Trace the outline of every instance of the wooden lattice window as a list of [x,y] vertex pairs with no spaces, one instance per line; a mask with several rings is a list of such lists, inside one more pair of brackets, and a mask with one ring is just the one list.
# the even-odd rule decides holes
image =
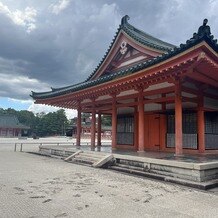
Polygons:
[[[182,123],[183,131],[184,134],[196,134],[197,132],[197,117],[196,113],[183,113]],[[175,132],[175,114],[171,114],[167,115],[167,133],[174,134]]]
[[209,112],[205,113],[205,133],[208,134],[218,134],[218,112]]
[[117,144],[129,145],[133,145],[134,143],[134,116],[118,116],[117,121]]

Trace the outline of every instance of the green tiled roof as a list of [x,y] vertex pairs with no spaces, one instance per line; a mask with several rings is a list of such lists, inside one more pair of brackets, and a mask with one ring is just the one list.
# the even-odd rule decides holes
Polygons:
[[[204,41],[216,52],[218,53],[218,46],[217,41],[211,33],[210,31],[210,27],[205,24],[207,24],[207,20],[205,19],[203,25],[199,27],[198,32],[193,34],[193,37],[188,40],[187,40],[185,44],[180,44],[180,46],[179,47],[175,47],[167,52],[152,59],[134,65],[128,68],[123,70],[119,70],[115,72],[112,72],[108,75],[103,76],[94,80],[90,80],[90,76],[86,81],[74,85],[52,90],[52,91],[48,92],[44,92],[38,93],[32,92],[31,98],[32,97],[35,99],[44,99],[70,93],[77,91],[110,81],[115,79],[115,78],[124,76],[129,74],[133,74],[134,73],[152,66],[156,64],[166,60],[178,54],[183,52],[188,49]],[[127,16],[125,16],[122,20],[121,27],[124,26],[131,25],[127,23]],[[164,42],[160,41],[159,46]],[[154,38],[151,38],[150,44],[153,39]],[[111,49],[109,48],[108,52]],[[111,45],[112,46],[113,42]]]
[[31,128],[20,123],[16,116],[12,115],[8,115],[4,114],[6,115],[0,115],[0,128],[13,128],[24,129],[28,129]]
[[165,42],[150,35],[136,28],[128,23],[127,20],[129,19],[128,15],[127,15],[122,18],[121,27],[122,31],[123,30],[131,37],[142,44],[146,45],[150,47],[156,48],[160,50],[166,51],[170,51],[172,48],[177,47],[169,43]]

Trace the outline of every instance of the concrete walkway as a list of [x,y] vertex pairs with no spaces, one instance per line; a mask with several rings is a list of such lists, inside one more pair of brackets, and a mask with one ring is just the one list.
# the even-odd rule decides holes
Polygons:
[[0,217],[4,218],[7,217],[13,218],[40,217],[93,217],[97,218],[112,217],[123,217],[127,218],[132,217],[211,217],[217,217],[218,211],[218,194],[216,189],[211,192],[206,192],[171,184],[144,178],[135,177],[101,169],[96,169],[79,165],[67,163],[61,160],[27,153],[17,152],[13,152],[13,145],[8,145],[0,146]]

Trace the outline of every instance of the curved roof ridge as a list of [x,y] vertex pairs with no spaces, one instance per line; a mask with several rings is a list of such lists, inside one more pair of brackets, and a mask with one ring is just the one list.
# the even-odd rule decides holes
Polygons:
[[81,82],[71,85],[58,88],[51,87],[52,92],[53,91],[57,91],[60,90],[64,88],[72,88],[83,83],[85,83],[83,82],[85,81]]
[[134,32],[140,34],[138,35],[143,36],[147,39],[155,40],[157,42],[163,43],[162,44],[167,46],[172,49],[172,48],[176,47],[176,46],[170,43],[166,42],[151,35],[147,33],[142,30],[135,27],[129,23],[128,24],[129,16],[127,15],[122,18],[123,20],[123,18],[127,20],[120,25],[122,25],[127,28],[134,31]]
[[84,82],[86,81],[82,82],[68,86],[61,87],[59,88],[55,88],[51,87],[51,91],[43,92],[38,92],[30,91],[33,93],[29,96],[34,97],[32,96],[37,96],[39,94],[41,95],[48,94],[61,91],[69,89],[72,89],[77,87],[83,84],[84,83],[86,83]]

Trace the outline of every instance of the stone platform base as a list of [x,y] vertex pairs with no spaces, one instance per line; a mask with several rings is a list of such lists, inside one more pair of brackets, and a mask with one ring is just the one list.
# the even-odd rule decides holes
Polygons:
[[[109,169],[114,170],[121,172],[135,174],[133,175],[143,176],[151,178],[175,183],[192,187],[203,189],[205,190],[211,188],[218,187],[218,161],[199,163],[184,162],[175,160],[165,160],[152,158],[132,156],[113,153],[113,162],[107,166]],[[65,158],[73,154],[79,150],[72,148],[63,148],[56,146],[39,146],[39,153],[45,155],[56,157],[60,157]],[[103,154],[105,152],[99,152]],[[105,155],[109,155],[106,152]]]

